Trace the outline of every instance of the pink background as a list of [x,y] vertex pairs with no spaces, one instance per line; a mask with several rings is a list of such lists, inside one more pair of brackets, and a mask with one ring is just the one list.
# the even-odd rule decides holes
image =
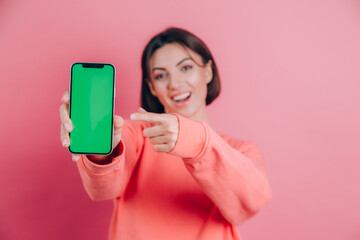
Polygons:
[[116,113],[128,118],[139,104],[141,72],[140,67],[141,52],[150,37],[169,26],[183,27],[195,33],[207,43],[217,62],[222,80],[223,89],[220,98],[208,108],[210,123],[220,131],[242,139],[253,140],[264,153],[273,194],[271,202],[255,217],[239,227],[243,239],[332,239],[353,240],[360,239],[360,137],[360,2],[353,0],[322,0],[196,1],[192,0],[176,1],[163,0],[145,1],[107,1],[81,0],[57,1],[35,0],[0,0],[0,93],[1,113],[0,136],[0,239],[106,239],[112,208],[112,202],[92,202],[85,193],[75,165],[71,160],[69,152],[61,146],[59,137],[60,127],[59,112],[60,98],[69,85],[70,65],[76,61],[111,62],[117,67],[117,88]]

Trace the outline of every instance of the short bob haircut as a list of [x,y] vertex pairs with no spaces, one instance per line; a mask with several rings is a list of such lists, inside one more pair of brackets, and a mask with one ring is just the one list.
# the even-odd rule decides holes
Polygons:
[[171,27],[154,36],[149,42],[143,51],[141,64],[142,70],[141,104],[142,107],[147,111],[157,113],[164,113],[165,111],[163,106],[160,102],[157,97],[153,96],[148,85],[148,81],[151,81],[150,74],[150,59],[155,51],[165,45],[171,43],[177,43],[192,50],[201,56],[204,66],[210,59],[212,62],[213,79],[207,84],[207,90],[206,105],[209,105],[212,101],[218,97],[221,88],[219,74],[213,57],[205,43],[193,34],[183,29]]

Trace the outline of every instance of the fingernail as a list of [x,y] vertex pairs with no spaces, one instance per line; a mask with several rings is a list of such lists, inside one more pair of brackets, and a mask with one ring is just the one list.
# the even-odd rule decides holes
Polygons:
[[139,106],[138,111],[143,112],[147,112],[144,108],[140,107]]
[[79,160],[79,156],[76,155],[72,157],[73,162],[74,161],[78,161]]
[[65,146],[67,142],[67,140],[65,139],[62,140],[62,144],[65,148]]
[[64,126],[67,131],[70,131],[70,125],[67,123],[65,123]]
[[130,117],[130,119],[135,120],[136,119],[136,115],[135,114],[131,114]]
[[61,100],[61,101],[65,102],[66,100],[66,95],[64,95]]

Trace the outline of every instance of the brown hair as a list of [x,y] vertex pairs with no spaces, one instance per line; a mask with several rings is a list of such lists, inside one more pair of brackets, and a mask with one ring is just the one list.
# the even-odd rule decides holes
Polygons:
[[212,66],[213,77],[211,81],[207,84],[207,90],[206,105],[210,104],[219,94],[221,88],[220,84],[220,80],[217,68],[214,60],[209,50],[203,41],[191,33],[183,29],[177,28],[172,27],[154,36],[149,42],[145,48],[142,55],[142,60],[141,64],[142,68],[142,76],[141,99],[141,105],[146,111],[158,113],[164,113],[164,108],[158,99],[158,98],[152,95],[147,81],[150,81],[150,60],[152,55],[156,50],[160,48],[166,44],[173,43],[177,43],[192,50],[201,56],[204,66],[210,59],[212,62]]

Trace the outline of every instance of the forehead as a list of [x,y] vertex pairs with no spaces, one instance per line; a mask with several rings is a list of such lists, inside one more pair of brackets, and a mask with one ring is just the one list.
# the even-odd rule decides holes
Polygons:
[[186,47],[181,45],[178,43],[169,43],[156,50],[151,57],[150,62],[150,68],[157,67],[171,67],[176,66],[177,63],[185,58],[191,58],[195,60],[196,62],[201,63],[201,56],[192,50]]

